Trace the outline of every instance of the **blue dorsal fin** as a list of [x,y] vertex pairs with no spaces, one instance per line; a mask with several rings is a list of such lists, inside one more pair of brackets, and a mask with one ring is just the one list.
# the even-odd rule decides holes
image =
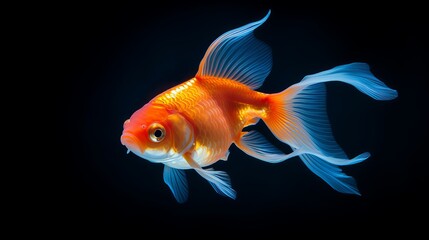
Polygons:
[[269,46],[254,37],[253,31],[267,20],[270,14],[270,9],[265,17],[260,20],[229,31],[223,34],[219,37],[210,45],[201,62],[196,77],[202,78],[206,77],[210,77],[226,78],[238,81],[248,86],[253,89],[257,89],[261,86],[271,70],[272,64],[272,59],[271,50]]

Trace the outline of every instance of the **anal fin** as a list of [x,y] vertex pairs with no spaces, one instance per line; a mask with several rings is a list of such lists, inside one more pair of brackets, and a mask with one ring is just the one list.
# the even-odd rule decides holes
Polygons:
[[236,146],[247,154],[258,159],[271,163],[278,163],[286,160],[296,156],[300,154],[298,150],[294,150],[291,154],[285,154],[273,145],[266,140],[263,135],[262,135],[256,131],[251,131],[249,132],[242,132],[241,136],[238,140],[234,142]]

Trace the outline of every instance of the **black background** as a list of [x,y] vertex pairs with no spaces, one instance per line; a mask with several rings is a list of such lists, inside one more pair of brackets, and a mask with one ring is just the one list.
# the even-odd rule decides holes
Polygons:
[[[421,37],[427,32],[421,6],[410,3],[382,5],[358,1],[336,3],[299,1],[294,3],[247,2],[235,3],[230,1],[211,3],[133,3],[73,4],[57,6],[48,21],[52,27],[57,57],[53,59],[58,65],[61,94],[57,109],[60,117],[61,153],[57,158],[66,167],[55,170],[62,177],[57,180],[52,179],[53,188],[63,193],[45,202],[55,213],[54,222],[66,224],[135,224],[147,232],[158,226],[167,230],[193,231],[191,229],[259,231],[268,233],[285,232],[295,229],[317,230],[322,229],[361,231],[370,229],[391,231],[406,228],[415,231],[421,229],[419,218],[427,215],[427,184],[426,153],[428,133],[428,87],[426,54],[427,44]],[[270,93],[279,91],[299,81],[305,76],[342,64],[359,61],[368,63],[373,73],[388,85],[398,91],[399,97],[392,101],[375,101],[348,85],[340,83],[327,83],[328,110],[335,138],[351,158],[368,150],[372,155],[368,160],[356,165],[343,167],[344,172],[356,178],[362,196],[339,194],[314,174],[297,158],[278,164],[271,164],[249,157],[232,145],[229,161],[215,163],[214,168],[228,172],[237,195],[236,201],[218,195],[206,181],[192,171],[187,171],[190,191],[189,200],[183,204],[177,203],[162,178],[163,165],[151,163],[132,154],[127,155],[119,140],[123,122],[136,110],[160,92],[194,76],[200,61],[210,43],[224,32],[262,18],[270,8],[272,12],[270,18],[254,32],[256,36],[271,46],[273,54],[273,70],[259,91]],[[262,123],[255,127],[286,152],[288,147],[278,143]]]

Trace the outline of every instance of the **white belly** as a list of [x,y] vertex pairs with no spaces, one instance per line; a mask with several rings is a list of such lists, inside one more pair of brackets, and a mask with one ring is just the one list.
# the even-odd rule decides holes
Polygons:
[[[208,166],[218,161],[220,159],[213,159],[214,154],[212,150],[211,152],[208,148],[204,147],[199,147],[198,150],[194,150],[192,154],[192,158],[199,166],[204,167]],[[175,156],[168,160],[164,162],[163,163],[168,166],[173,168],[180,169],[189,169],[193,168],[189,165],[184,157],[178,154],[175,155]]]

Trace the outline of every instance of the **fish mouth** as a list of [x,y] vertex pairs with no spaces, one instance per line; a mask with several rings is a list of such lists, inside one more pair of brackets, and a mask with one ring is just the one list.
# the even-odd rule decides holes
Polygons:
[[128,150],[127,154],[128,153],[131,152],[130,151],[136,154],[143,154],[144,150],[141,146],[139,139],[137,137],[130,133],[123,133],[120,140],[121,140],[122,145],[126,146]]
[[123,146],[124,145],[128,149],[127,153],[131,152],[140,157],[149,161],[156,163],[162,163],[176,160],[177,159],[171,156],[170,156],[168,152],[161,151],[153,149],[148,148],[142,144],[140,140],[133,134],[128,132],[124,132],[126,133],[123,133],[120,139]]

